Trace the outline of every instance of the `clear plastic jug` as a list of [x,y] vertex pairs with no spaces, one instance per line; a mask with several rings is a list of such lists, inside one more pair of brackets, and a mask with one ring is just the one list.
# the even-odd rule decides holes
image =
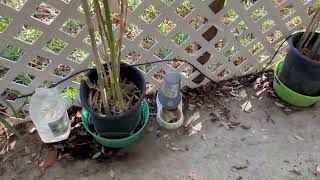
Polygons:
[[37,88],[31,98],[30,105],[30,117],[34,124],[42,141],[46,143],[51,143],[56,142],[67,139],[70,133],[70,120],[67,111],[66,106],[63,99],[55,88],[46,89],[44,88]]

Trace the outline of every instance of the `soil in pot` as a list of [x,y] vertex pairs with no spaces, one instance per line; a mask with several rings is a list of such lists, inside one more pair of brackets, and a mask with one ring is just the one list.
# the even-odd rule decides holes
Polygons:
[[179,110],[179,109],[170,110],[166,109],[162,109],[160,113],[160,116],[165,122],[170,123],[176,123],[179,119],[180,121],[181,115],[181,114]]
[[[297,33],[292,36],[288,41],[289,45],[289,49],[286,57],[284,63],[282,70],[279,76],[281,82],[285,84],[289,88],[297,93],[309,96],[320,96],[320,61],[316,59],[312,59],[304,55],[308,53],[310,48],[298,49],[297,48],[300,39],[303,33]],[[316,34],[309,44],[313,44],[319,34]]]

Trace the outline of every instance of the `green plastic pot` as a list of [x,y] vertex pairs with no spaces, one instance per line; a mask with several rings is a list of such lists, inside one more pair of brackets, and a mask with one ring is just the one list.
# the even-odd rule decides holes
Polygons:
[[[280,81],[279,76],[280,73],[282,69],[284,61],[283,60],[278,62],[277,62],[274,68],[274,76],[273,87],[277,95],[283,100],[292,105],[296,106],[305,107],[310,106],[320,101],[320,96],[316,97],[308,96],[297,93],[287,87]],[[303,83],[305,82],[300,82]]]
[[84,107],[82,109],[82,113],[81,111],[82,117],[82,121],[85,128],[87,132],[89,132],[94,138],[97,142],[104,146],[108,147],[117,148],[121,148],[126,146],[136,141],[141,135],[145,127],[149,120],[149,108],[148,104],[146,100],[144,100],[143,103],[142,107],[144,124],[143,125],[139,130],[130,136],[126,137],[127,138],[115,139],[109,139],[101,137],[92,132],[89,127],[89,117],[90,115],[88,110]]

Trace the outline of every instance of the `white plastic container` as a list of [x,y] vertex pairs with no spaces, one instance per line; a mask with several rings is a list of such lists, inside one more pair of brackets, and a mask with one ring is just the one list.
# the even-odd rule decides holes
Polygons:
[[30,116],[36,128],[41,139],[45,143],[51,143],[56,142],[67,139],[70,133],[70,120],[68,116],[66,106],[63,99],[55,88],[46,89],[42,88],[37,88],[34,95],[31,97],[30,106]]
[[164,120],[161,116],[161,112],[163,109],[163,107],[159,100],[159,98],[158,93],[156,97],[157,111],[157,115],[156,120],[159,126],[168,130],[173,130],[178,128],[181,127],[184,121],[184,115],[182,109],[182,100],[181,96],[180,102],[177,108],[177,112],[179,113],[178,117],[180,117],[177,122],[173,123],[169,123]]

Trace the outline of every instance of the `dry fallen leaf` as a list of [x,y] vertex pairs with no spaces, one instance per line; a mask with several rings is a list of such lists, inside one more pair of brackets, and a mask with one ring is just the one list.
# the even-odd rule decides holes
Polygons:
[[32,127],[28,130],[29,134],[31,134],[35,132],[36,130],[36,128],[34,126]]
[[63,154],[61,158],[61,159],[65,159],[70,161],[74,160],[74,159],[70,153],[65,153],[67,154]]
[[28,147],[24,147],[24,150],[26,154],[30,154],[31,152],[31,151]]
[[320,166],[318,164],[316,167],[316,175],[319,176],[320,176]]
[[241,97],[242,99],[247,97],[247,93],[246,90],[242,90],[239,95],[240,95],[240,99]]
[[184,127],[188,127],[190,124],[191,123],[194,121],[195,121],[200,118],[200,113],[199,112],[195,112],[191,117],[189,117],[184,126]]
[[229,130],[235,128],[235,127],[240,125],[240,122],[222,122],[222,126],[227,130]]
[[246,101],[245,103],[241,105],[241,107],[242,111],[249,112],[250,112],[250,111],[252,107],[252,105],[250,101]]
[[246,160],[246,161],[245,165],[239,166],[232,166],[232,169],[239,170],[245,169],[249,167],[250,163],[249,160]]
[[32,161],[30,160],[26,160],[26,162],[24,163],[28,164],[32,164]]
[[95,159],[99,157],[102,153],[100,151],[96,153],[92,156],[92,159]]
[[188,109],[192,111],[192,109],[193,111],[196,106],[197,105],[192,104],[188,104]]
[[189,178],[189,180],[197,180],[197,174],[193,173],[192,173],[188,176]]
[[41,162],[39,166],[42,173],[42,175],[44,175],[49,167],[50,167],[54,164],[57,159],[58,155],[58,150],[56,149],[50,149],[48,153],[45,160]]
[[155,129],[156,128],[152,125],[151,125],[147,127],[146,130],[146,131],[150,133],[154,131]]
[[292,136],[298,140],[303,141],[304,139],[299,136],[295,135]]
[[175,151],[185,152],[185,149],[183,148],[179,148],[175,146],[171,146],[170,149],[170,150]]
[[276,106],[281,107],[279,108],[284,108],[286,106],[278,102],[274,102]]
[[286,112],[292,112],[293,110],[287,107],[283,110]]
[[16,145],[16,141],[14,141],[10,143],[9,146],[9,150],[13,150],[14,149]]
[[260,94],[262,94],[265,90],[266,92],[267,88],[264,88],[256,92],[256,96],[260,96]]
[[192,127],[191,128],[189,134],[189,136],[196,134],[202,130],[202,122],[199,122],[199,123]]
[[111,169],[108,174],[110,174],[108,175],[112,178],[115,178],[115,174],[114,170]]
[[294,166],[292,170],[289,171],[295,174],[295,175],[300,176],[301,175],[301,171],[299,170],[297,166]]

